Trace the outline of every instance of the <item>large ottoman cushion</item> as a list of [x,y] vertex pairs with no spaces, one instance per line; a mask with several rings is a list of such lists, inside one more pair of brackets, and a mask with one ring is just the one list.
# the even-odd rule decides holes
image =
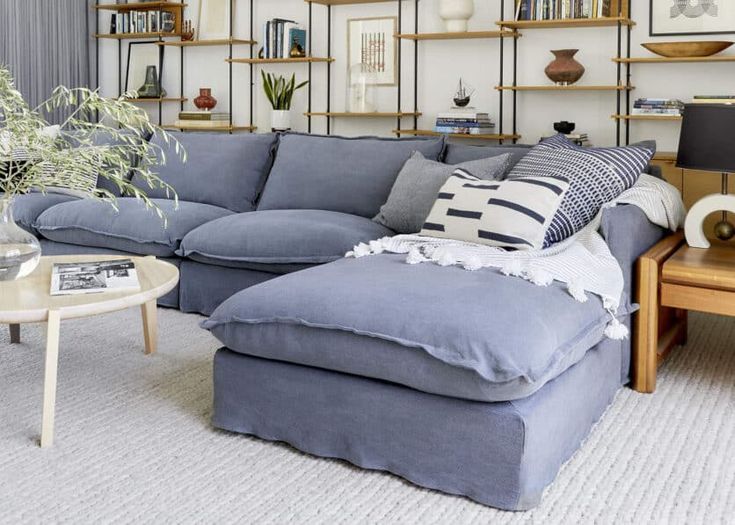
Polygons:
[[387,198],[401,168],[414,152],[418,151],[431,160],[439,160],[443,147],[443,138],[427,139],[398,139],[367,137],[350,138],[295,134],[287,134],[280,139],[277,156],[265,187],[258,209],[317,209],[341,212],[367,217],[375,216]]
[[192,202],[180,201],[177,209],[175,200],[153,199],[165,215],[167,224],[159,217],[153,209],[146,209],[142,201],[132,198],[119,198],[117,202],[118,210],[104,202],[83,199],[57,205],[43,213],[36,221],[34,226],[45,238],[61,243],[113,249],[135,254],[165,257],[173,256],[179,247],[181,240],[189,232],[200,225],[233,213],[223,208]]
[[301,269],[308,265],[330,262],[340,258],[357,244],[393,234],[390,230],[366,218],[337,212],[317,210],[267,210],[231,215],[203,225],[186,235],[177,254],[181,256],[206,263],[239,268],[246,268],[284,273],[290,269]]
[[265,282],[236,294],[223,303],[203,325],[232,351],[391,381],[430,393],[484,401],[498,401],[526,397],[581,359],[602,337],[609,318],[599,299],[592,296],[586,304],[575,301],[562,286],[541,287],[488,269],[471,272],[455,267],[442,267],[430,264],[406,265],[404,255],[385,255],[342,260]]
[[39,192],[34,192],[17,196],[13,199],[13,210],[14,218],[17,224],[36,236],[39,232],[34,228],[34,224],[37,218],[46,210],[58,204],[77,200],[77,198],[70,195],[55,193],[44,194]]
[[[161,148],[165,155],[165,163],[153,170],[165,182],[173,187],[181,200],[214,205],[237,212],[243,212],[253,210],[271,164],[273,151],[278,137],[272,134],[171,133],[186,149],[186,162],[182,162],[172,143],[168,144],[157,135],[152,138],[152,143]],[[160,198],[171,198],[163,188],[150,188],[146,182],[134,175],[133,183],[146,192],[149,197]]]

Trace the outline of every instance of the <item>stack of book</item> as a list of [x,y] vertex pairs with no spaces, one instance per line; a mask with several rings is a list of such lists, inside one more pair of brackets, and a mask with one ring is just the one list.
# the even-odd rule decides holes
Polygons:
[[173,12],[154,10],[141,11],[131,10],[115,14],[111,17],[110,34],[137,33],[155,33],[172,30],[174,26],[175,16]]
[[[574,142],[576,145],[584,147],[591,147],[592,145],[588,137],[588,133],[573,133],[569,134],[565,134],[565,137]],[[547,135],[542,137],[542,140],[548,138],[552,137],[554,135]]]
[[699,104],[735,104],[735,95],[698,95],[693,97],[692,103]]
[[306,31],[298,25],[295,21],[276,18],[265,23],[264,30],[263,58],[271,59],[276,58],[290,58],[305,57],[307,48],[306,41]]
[[474,135],[489,134],[493,133],[495,125],[491,120],[488,113],[478,112],[472,108],[453,108],[452,110],[441,113],[437,116],[435,130],[437,132],[447,134],[467,134]]
[[680,116],[684,108],[684,104],[681,100],[675,99],[651,98],[640,98],[635,101],[632,115],[649,115],[672,116]]
[[175,127],[186,128],[217,128],[230,125],[230,112],[218,112],[195,110],[193,111],[181,111],[178,115],[178,119],[175,123]]
[[568,19],[585,19],[617,16],[618,0],[516,0],[515,19],[519,21],[534,21]]

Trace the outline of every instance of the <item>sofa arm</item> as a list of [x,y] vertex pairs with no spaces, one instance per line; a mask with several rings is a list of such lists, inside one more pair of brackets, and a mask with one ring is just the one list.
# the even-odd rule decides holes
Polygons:
[[639,257],[664,237],[667,233],[665,229],[650,222],[642,210],[634,205],[619,205],[615,207],[606,209],[603,213],[600,231],[608,245],[612,254],[620,264],[623,272],[625,283],[625,291],[631,302],[635,296],[634,292],[636,284],[635,279],[635,265]]

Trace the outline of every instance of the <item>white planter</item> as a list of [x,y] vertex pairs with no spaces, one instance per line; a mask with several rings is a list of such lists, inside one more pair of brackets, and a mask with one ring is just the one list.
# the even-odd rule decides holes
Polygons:
[[291,129],[291,114],[290,110],[272,110],[271,117],[271,128],[276,131],[283,131]]
[[446,32],[465,32],[468,30],[467,21],[471,18],[474,13],[474,0],[439,0],[439,15],[445,22]]

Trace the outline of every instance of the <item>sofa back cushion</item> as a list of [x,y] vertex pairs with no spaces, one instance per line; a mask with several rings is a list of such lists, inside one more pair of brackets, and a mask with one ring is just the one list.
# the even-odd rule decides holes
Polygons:
[[[174,188],[181,200],[218,206],[237,212],[254,211],[256,201],[271,165],[273,150],[278,137],[274,134],[181,133],[171,133],[183,146],[186,151],[186,162],[182,162],[173,145],[167,143],[159,136],[154,136],[151,140],[154,145],[159,146],[165,155],[165,162],[155,170],[160,178]],[[135,175],[132,182],[153,198],[172,198],[163,188],[151,188]]]
[[427,159],[438,160],[443,148],[443,138],[421,139],[397,139],[370,137],[347,138],[289,133],[281,137],[275,161],[257,210],[278,209],[315,209],[347,213],[365,217],[374,217],[386,201],[398,174],[405,162],[417,151],[423,154]]
[[471,161],[494,157],[505,154],[510,154],[510,162],[507,168],[509,172],[530,149],[533,146],[525,145],[479,146],[460,144],[448,143],[446,147],[443,161],[447,164],[453,165]]

